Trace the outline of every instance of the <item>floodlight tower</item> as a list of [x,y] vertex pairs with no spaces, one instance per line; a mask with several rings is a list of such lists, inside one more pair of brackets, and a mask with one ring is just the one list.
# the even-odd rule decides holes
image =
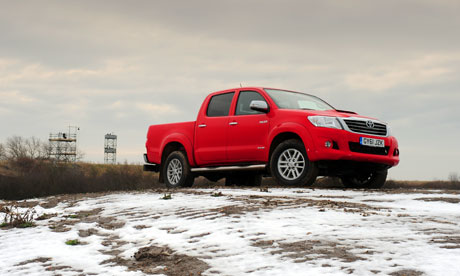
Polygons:
[[115,135],[111,133],[105,135],[104,152],[104,163],[107,164],[116,164],[116,157],[117,139],[117,135]]

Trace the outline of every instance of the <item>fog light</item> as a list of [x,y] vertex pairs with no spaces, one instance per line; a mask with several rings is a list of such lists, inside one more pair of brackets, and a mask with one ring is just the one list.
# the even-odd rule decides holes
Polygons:
[[333,143],[332,148],[338,150],[339,150],[339,147],[336,141],[332,141]]
[[395,156],[399,156],[399,150],[397,147],[394,151],[393,155]]
[[325,147],[328,148],[330,148],[332,144],[330,141],[326,141],[325,143]]

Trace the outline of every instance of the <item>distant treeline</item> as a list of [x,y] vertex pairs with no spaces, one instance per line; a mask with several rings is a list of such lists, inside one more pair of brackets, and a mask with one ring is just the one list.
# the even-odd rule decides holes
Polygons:
[[13,136],[8,138],[4,144],[0,143],[0,160],[15,160],[23,158],[38,159],[49,159],[51,152],[51,148],[48,143],[42,141],[36,137],[24,138],[20,136]]
[[[19,136],[13,136],[8,138],[7,138],[5,143],[0,143],[0,160],[13,160],[25,158],[45,160],[48,160],[52,158],[52,148],[49,142],[44,142],[37,138],[33,137],[26,138]],[[77,149],[76,156],[76,160],[81,160],[84,156],[83,152]]]

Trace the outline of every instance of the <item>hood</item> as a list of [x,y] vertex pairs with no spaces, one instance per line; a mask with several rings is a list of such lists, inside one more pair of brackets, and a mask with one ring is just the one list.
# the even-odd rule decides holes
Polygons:
[[377,121],[384,123],[378,119],[372,117],[364,116],[358,114],[354,112],[341,110],[328,110],[324,111],[314,110],[297,110],[279,109],[285,112],[291,112],[297,114],[305,114],[305,116],[316,116],[314,115],[325,116],[335,117],[346,118],[359,118],[372,120]]

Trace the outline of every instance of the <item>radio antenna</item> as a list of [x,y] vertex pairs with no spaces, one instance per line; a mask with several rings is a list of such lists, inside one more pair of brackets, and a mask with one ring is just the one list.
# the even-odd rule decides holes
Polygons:
[[240,82],[240,88],[242,88],[242,84]]

